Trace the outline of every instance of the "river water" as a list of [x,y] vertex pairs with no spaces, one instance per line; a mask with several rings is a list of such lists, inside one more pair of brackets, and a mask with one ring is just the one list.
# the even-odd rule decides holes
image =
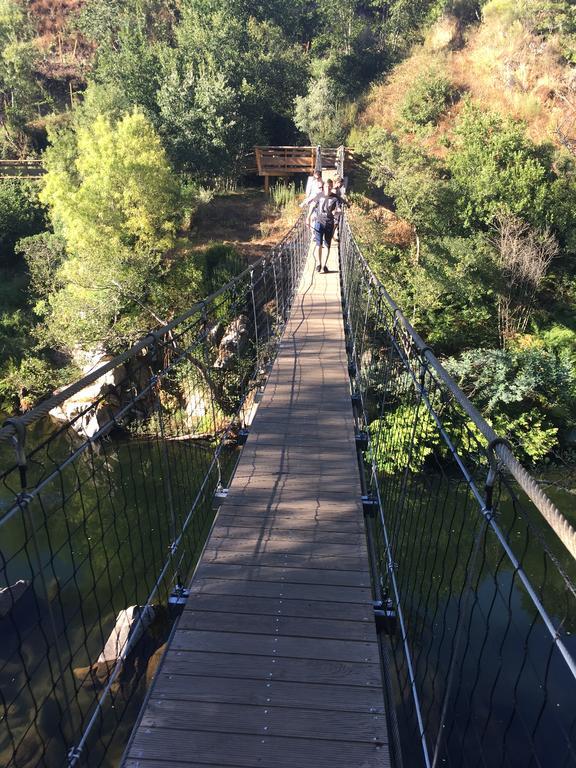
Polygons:
[[[515,488],[522,504],[512,502],[513,494],[501,493],[496,520],[500,531],[521,565],[522,573],[511,563],[494,531],[486,525],[477,504],[471,503],[464,485],[445,477],[423,475],[413,480],[409,502],[402,508],[388,506],[388,525],[396,541],[395,554],[398,581],[430,759],[433,765],[520,768],[531,766],[554,768],[576,765],[576,682],[521,579],[525,575],[568,651],[576,658],[576,597],[570,588],[576,581],[575,561],[540,517]],[[412,767],[424,765],[404,650],[399,631],[389,641],[395,700],[405,765]],[[538,473],[548,492],[572,523],[576,523],[574,475],[569,468],[554,468]]]
[[[53,470],[81,444],[75,436],[63,432],[36,454],[29,468],[28,488],[44,478],[45,486],[30,504],[2,523],[19,488],[13,473],[0,486],[0,587],[24,578],[32,583],[8,618],[0,619],[0,697],[6,713],[0,722],[0,766],[55,768],[65,763],[66,751],[78,744],[106,682],[89,673],[114,626],[118,611],[146,602],[167,559],[171,542],[182,527],[213,460],[212,445],[181,441],[109,439],[57,472]],[[495,540],[487,540],[464,638],[455,643],[446,643],[446,628],[456,624],[468,561],[460,553],[469,551],[474,529],[462,529],[456,548],[454,520],[446,527],[445,512],[437,508],[427,522],[425,545],[407,539],[398,553],[399,567],[412,567],[406,610],[412,619],[417,674],[424,699],[429,693],[428,722],[437,727],[443,718],[436,690],[451,676],[451,659],[456,652],[462,656],[449,706],[452,723],[444,741],[462,756],[458,761],[441,758],[437,765],[542,766],[572,765],[565,741],[558,750],[562,729],[573,727],[574,691],[556,657],[551,663],[545,681],[546,707],[534,692],[543,683],[530,668],[534,659],[550,654],[550,640]],[[177,570],[184,580],[189,577],[211,525],[217,473],[213,471],[180,547],[151,601],[156,607],[156,616],[124,668],[92,729],[79,765],[112,767],[118,765],[131,728],[136,719],[161,648],[166,641],[173,619],[165,606]],[[569,614],[563,582],[549,568],[545,575],[537,542],[530,542],[523,551],[523,566],[546,592],[546,605],[556,623],[569,632],[576,630],[576,616]],[[576,524],[574,473],[560,468],[539,474],[553,499]],[[411,731],[403,727],[406,767],[420,764],[420,751]],[[511,508],[502,507],[502,525],[514,537],[527,535]],[[54,433],[55,425],[48,421],[31,429],[30,445],[37,445]],[[525,735],[537,720],[538,753],[550,755],[548,762],[531,762],[533,746]],[[396,690],[398,714],[408,716],[409,692],[400,686]],[[223,455],[221,466],[225,483],[237,456],[231,449]],[[560,563],[573,573],[571,558],[552,542]],[[0,450],[3,467],[13,462],[13,449],[4,445]],[[470,758],[481,753],[489,755],[488,761]],[[522,700],[522,721],[515,718]],[[436,584],[433,601],[429,584]],[[473,741],[482,739],[482,751]]]
[[[33,447],[52,435],[49,445],[35,454],[29,465],[28,488],[43,480],[45,485],[30,503],[6,518],[18,488],[17,473],[10,473],[0,486],[0,587],[25,579],[32,583],[9,614],[0,620],[0,701],[6,712],[0,719],[0,766],[55,768],[65,763],[66,752],[77,745],[108,679],[90,672],[114,627],[118,613],[132,605],[144,605],[152,592],[155,618],[128,659],[87,740],[80,765],[117,766],[132,725],[138,713],[160,649],[168,636],[173,618],[167,609],[167,599],[177,572],[184,583],[188,580],[213,519],[213,492],[219,476],[215,467],[203,492],[201,487],[211,466],[213,447],[206,443],[112,438],[81,454],[63,470],[54,470],[83,443],[66,431],[54,438],[55,424],[49,420],[32,428],[28,440]],[[181,531],[196,498],[198,503],[180,545],[170,560],[170,545]],[[236,456],[228,449],[219,462],[225,483]],[[0,450],[3,468],[13,462],[13,449],[4,445]],[[166,576],[156,585],[156,579],[168,561]]]

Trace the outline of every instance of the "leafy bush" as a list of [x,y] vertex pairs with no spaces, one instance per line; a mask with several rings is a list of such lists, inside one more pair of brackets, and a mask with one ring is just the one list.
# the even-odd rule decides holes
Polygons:
[[527,349],[510,351],[490,349],[479,349],[462,353],[459,357],[446,359],[443,364],[455,378],[458,384],[476,405],[496,431],[516,444],[522,454],[530,460],[539,461],[557,444],[559,428],[569,426],[574,423],[574,408],[576,404],[576,369],[566,360],[550,351],[532,347]]
[[464,352],[457,358],[448,358],[443,363],[456,380],[459,385],[487,415],[491,414],[499,406],[527,402],[553,408],[553,404],[569,404],[574,396],[574,387],[576,383],[576,371],[552,353],[545,350],[532,348],[522,351],[510,351],[494,349],[481,349]]
[[17,395],[20,399],[20,405],[27,404],[30,408],[34,403],[35,399],[45,395],[55,388],[58,378],[53,367],[44,359],[33,356],[24,358],[19,364],[10,359],[2,372],[2,378],[0,382],[0,398],[7,399]]
[[541,341],[544,348],[553,351],[558,357],[562,361],[576,370],[576,331],[563,325],[555,324],[538,335],[537,339]]
[[0,263],[4,265],[13,261],[15,245],[19,239],[40,231],[45,227],[44,209],[38,198],[37,189],[32,183],[16,179],[0,181]]
[[448,162],[457,196],[459,214],[465,227],[471,229],[491,226],[497,214],[504,212],[518,216],[539,229],[557,222],[557,204],[561,201],[554,184],[556,178],[553,167],[553,158],[549,147],[536,145],[528,139],[523,125],[514,121],[486,111],[470,102],[466,106],[456,126],[454,147],[449,156]]
[[204,253],[202,267],[203,281],[203,293],[207,296],[214,292],[231,280],[241,271],[243,266],[236,250],[233,246],[222,244],[211,245]]
[[370,445],[376,465],[379,471],[390,475],[399,473],[407,469],[414,473],[421,471],[427,458],[432,455],[439,442],[437,426],[424,405],[402,404],[379,419],[371,422],[368,428],[371,440]]
[[558,427],[551,424],[551,422],[537,410],[533,409],[512,418],[504,414],[492,420],[492,426],[499,435],[509,440],[515,450],[516,455],[527,458],[530,462],[535,463],[545,458],[558,443]]
[[428,74],[415,82],[411,89],[407,92],[400,110],[401,117],[409,124],[424,125],[436,122],[447,106],[453,93],[452,85],[445,75],[432,72]]
[[24,256],[28,269],[30,281],[30,288],[33,295],[37,297],[44,297],[55,292],[61,286],[57,276],[58,270],[66,256],[64,239],[48,232],[43,233],[22,239],[17,244],[17,252]]

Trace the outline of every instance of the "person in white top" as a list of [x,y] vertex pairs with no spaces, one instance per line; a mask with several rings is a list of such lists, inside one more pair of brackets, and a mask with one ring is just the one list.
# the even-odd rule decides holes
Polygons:
[[318,171],[316,171],[313,176],[309,191],[307,197],[300,205],[300,207],[304,208],[308,205],[307,222],[308,226],[313,228],[316,215],[317,205],[318,202],[323,193],[323,187],[322,174]]

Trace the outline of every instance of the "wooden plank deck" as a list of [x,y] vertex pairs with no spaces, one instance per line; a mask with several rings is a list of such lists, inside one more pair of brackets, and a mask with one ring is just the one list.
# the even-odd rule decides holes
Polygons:
[[123,761],[125,768],[192,768],[203,766],[258,768],[382,768],[390,764],[377,640],[372,615],[372,599],[358,478],[337,272],[317,274],[310,257],[291,316],[226,501],[222,505],[191,587],[191,593]]

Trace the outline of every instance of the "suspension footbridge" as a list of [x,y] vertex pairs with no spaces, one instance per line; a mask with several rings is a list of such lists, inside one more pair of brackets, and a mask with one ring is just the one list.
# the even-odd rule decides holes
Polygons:
[[303,217],[275,249],[211,296],[28,413],[9,421],[0,429],[1,472],[0,546],[0,764],[8,766],[123,766],[133,767],[253,766],[567,766],[576,764],[575,531],[460,391],[368,267],[345,217],[340,224],[339,260],[328,275],[314,272],[309,253],[309,231]]
[[313,258],[308,259],[278,353],[226,498],[221,507],[194,578],[190,595],[126,757],[125,767],[170,765],[185,752],[198,764],[287,766],[389,766],[380,666],[363,521],[337,272],[317,274]]

